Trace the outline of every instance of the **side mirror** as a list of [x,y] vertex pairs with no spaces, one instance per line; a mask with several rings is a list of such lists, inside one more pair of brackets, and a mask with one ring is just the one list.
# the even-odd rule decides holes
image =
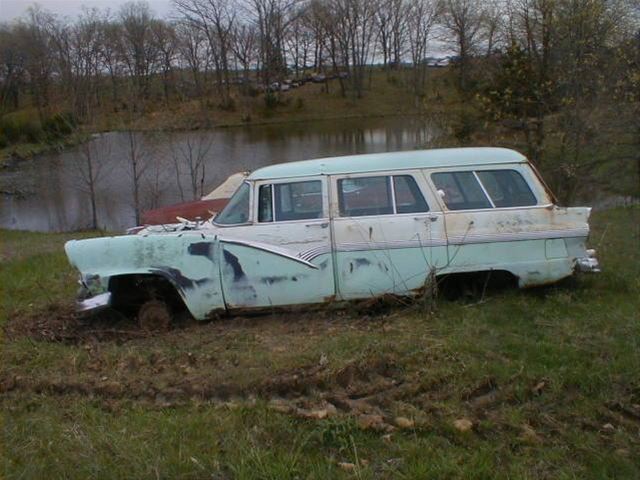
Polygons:
[[444,198],[446,195],[445,191],[441,189],[438,189],[437,192],[440,197],[440,198],[444,199]]

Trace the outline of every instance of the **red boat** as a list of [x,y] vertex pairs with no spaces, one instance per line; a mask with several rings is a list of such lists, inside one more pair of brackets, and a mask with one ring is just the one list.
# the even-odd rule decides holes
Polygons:
[[199,218],[203,220],[207,219],[222,209],[228,202],[229,198],[220,198],[211,200],[197,200],[189,202],[185,202],[150,210],[143,212],[141,216],[141,223],[144,225],[154,225],[175,223],[178,222],[177,217],[183,218],[193,221]]
[[247,172],[233,174],[229,177],[219,186],[201,199],[188,202],[184,202],[146,211],[142,213],[141,218],[142,225],[154,225],[175,223],[179,222],[178,217],[188,220],[194,221],[198,218],[205,220],[210,218],[221,210],[228,203],[229,199],[248,174]]

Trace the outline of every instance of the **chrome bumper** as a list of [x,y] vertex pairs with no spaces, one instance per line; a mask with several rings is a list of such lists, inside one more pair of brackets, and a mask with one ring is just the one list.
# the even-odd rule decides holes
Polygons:
[[107,292],[105,293],[99,294],[92,297],[77,301],[76,304],[76,310],[79,312],[86,312],[93,311],[105,308],[111,305],[111,292]]
[[596,256],[596,251],[593,249],[587,249],[586,252],[587,256],[578,258],[576,260],[576,271],[583,273],[597,273],[601,272],[599,262]]

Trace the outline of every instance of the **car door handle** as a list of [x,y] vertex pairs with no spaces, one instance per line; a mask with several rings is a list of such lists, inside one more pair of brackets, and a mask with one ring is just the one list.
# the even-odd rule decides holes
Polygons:
[[323,222],[325,223],[316,224],[318,223],[311,224],[307,224],[306,227],[309,228],[313,227],[320,228],[327,228],[329,224],[328,222]]

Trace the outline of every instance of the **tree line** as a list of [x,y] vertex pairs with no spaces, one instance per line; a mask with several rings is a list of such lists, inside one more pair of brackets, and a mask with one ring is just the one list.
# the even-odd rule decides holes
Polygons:
[[[411,86],[418,94],[425,89],[426,56],[434,49],[451,51],[456,62],[458,87],[464,92],[472,91],[474,62],[508,53],[521,55],[538,79],[539,108],[548,108],[544,98],[557,81],[571,82],[561,76],[581,75],[587,68],[591,72],[612,49],[638,36],[638,0],[182,0],[173,0],[173,11],[169,18],[156,18],[145,1],[130,1],[115,11],[85,8],[75,19],[59,17],[37,6],[29,7],[22,19],[0,26],[0,107],[5,111],[19,108],[25,92],[42,113],[51,103],[52,87],[60,90],[70,110],[82,120],[100,100],[106,85],[115,104],[126,90],[133,98],[145,100],[158,93],[151,90],[155,79],[159,79],[162,97],[167,101],[174,97],[198,97],[215,92],[223,107],[231,101],[232,85],[239,84],[242,95],[251,93],[251,86],[269,87],[270,83],[309,72],[339,73],[341,94],[362,97],[366,88],[366,69],[377,64],[387,68],[410,67],[413,71]],[[594,86],[567,84],[563,88],[578,90]]]

